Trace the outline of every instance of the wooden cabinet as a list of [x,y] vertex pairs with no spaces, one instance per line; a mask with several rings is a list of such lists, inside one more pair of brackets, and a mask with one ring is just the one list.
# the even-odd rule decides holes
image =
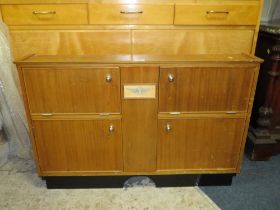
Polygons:
[[250,68],[214,67],[182,67],[178,68],[161,68],[160,72],[159,93],[159,112],[191,112],[228,111],[247,111],[250,96],[250,92],[254,76],[254,70]]
[[116,1],[106,0],[49,0],[45,3],[32,0],[0,0],[0,13],[10,30],[12,51],[18,68],[38,171],[40,176],[113,175],[148,175],[199,173],[239,173],[254,95],[260,60],[253,56],[257,39],[262,0],[233,0],[205,1],[175,0],[153,1],[141,0],[134,2],[123,0]]
[[76,171],[108,172],[123,171],[122,149],[121,128],[121,120],[90,120],[38,120],[33,122],[38,158],[40,164],[40,168],[43,174],[50,175],[57,173],[67,175],[67,172]]
[[38,171],[41,176],[110,175],[180,174],[193,173],[235,173],[239,171],[253,99],[260,59],[247,55],[207,55],[205,56],[193,56],[179,60],[168,60],[163,58],[159,61],[136,61],[132,58],[123,57],[121,61],[119,57],[108,59],[98,60],[94,57],[84,56],[32,56],[24,60],[17,62],[28,117],[32,134],[33,147],[37,156]]

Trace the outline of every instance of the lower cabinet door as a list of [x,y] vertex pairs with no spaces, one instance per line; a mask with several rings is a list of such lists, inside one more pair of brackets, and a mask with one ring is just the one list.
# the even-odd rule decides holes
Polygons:
[[123,169],[121,130],[121,124],[120,120],[50,120],[46,121],[33,121],[35,139],[40,168],[42,172],[59,172],[76,171],[80,172],[85,171],[122,171]]
[[159,126],[158,124],[159,134],[158,151],[157,166],[158,170],[181,170],[185,169],[202,170],[229,169],[235,169],[239,158],[244,128],[245,119],[212,119],[207,118],[203,119],[185,119],[159,120]]

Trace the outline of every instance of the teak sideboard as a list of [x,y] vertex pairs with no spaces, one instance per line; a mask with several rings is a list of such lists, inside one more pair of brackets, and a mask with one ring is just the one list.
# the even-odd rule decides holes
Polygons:
[[65,176],[153,175],[176,174],[233,174],[239,172],[247,133],[259,68],[260,59],[253,56],[257,39],[262,2],[258,0],[161,0],[154,1],[138,0],[133,2],[126,0],[36,0],[0,0],[2,20],[9,26],[12,47],[19,73],[39,175],[44,177]]

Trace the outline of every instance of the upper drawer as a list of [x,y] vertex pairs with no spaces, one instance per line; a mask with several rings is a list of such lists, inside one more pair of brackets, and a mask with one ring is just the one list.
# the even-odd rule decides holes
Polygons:
[[174,10],[174,5],[143,5],[109,4],[89,4],[90,20],[90,24],[173,24]]
[[227,67],[218,66],[214,67],[170,67],[162,68],[160,69],[159,90],[159,112],[204,112],[219,111],[223,112],[234,111],[247,111],[252,85],[254,74],[254,68],[250,67]]
[[259,5],[175,5],[175,19],[174,24],[181,25],[185,24],[190,25],[256,25],[258,21],[259,9]]
[[110,113],[120,113],[120,71],[118,67],[102,67],[98,68],[84,67],[58,67],[50,67],[24,68],[23,73],[25,85],[30,111],[32,113]]
[[48,5],[2,5],[2,10],[4,22],[5,22],[9,25],[49,25],[54,24],[52,25],[65,24],[88,24],[87,15],[87,4],[56,4],[52,5],[46,4]]

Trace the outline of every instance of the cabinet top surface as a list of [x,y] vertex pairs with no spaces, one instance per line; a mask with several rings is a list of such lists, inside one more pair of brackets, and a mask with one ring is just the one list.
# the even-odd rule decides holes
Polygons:
[[210,55],[199,55],[177,56],[168,56],[154,57],[142,55],[122,55],[110,56],[104,57],[106,56],[99,57],[86,55],[88,56],[64,55],[66,56],[60,55],[32,55],[24,59],[14,62],[18,65],[33,64],[53,64],[58,63],[63,64],[63,63],[67,64],[71,63],[84,64],[175,64],[182,63],[180,64],[195,62],[242,62],[261,63],[262,60],[254,56],[249,55],[245,54],[231,55]]
[[165,3],[206,3],[204,4],[211,3],[219,3],[226,2],[235,3],[233,2],[240,3],[238,2],[246,3],[255,2],[259,2],[262,0],[0,0],[0,4],[45,4],[74,3],[106,3],[127,4],[139,4],[144,3],[148,4]]

